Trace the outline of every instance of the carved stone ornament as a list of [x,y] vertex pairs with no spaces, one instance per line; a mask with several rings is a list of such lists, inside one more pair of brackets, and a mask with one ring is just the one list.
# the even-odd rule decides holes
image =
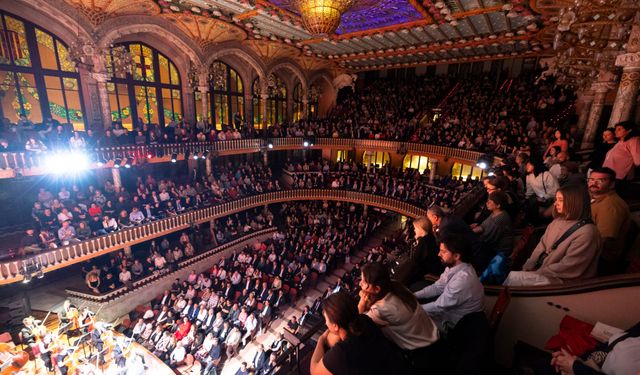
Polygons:
[[622,54],[617,56],[615,64],[618,66],[623,67],[623,69],[640,69],[640,52],[633,53],[628,53]]

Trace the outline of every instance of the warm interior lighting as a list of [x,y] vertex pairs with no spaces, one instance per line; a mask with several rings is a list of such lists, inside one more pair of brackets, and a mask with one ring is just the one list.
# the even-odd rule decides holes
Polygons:
[[295,3],[302,17],[303,24],[306,30],[315,36],[326,36],[334,34],[340,23],[340,16],[352,6],[354,0],[296,0]]

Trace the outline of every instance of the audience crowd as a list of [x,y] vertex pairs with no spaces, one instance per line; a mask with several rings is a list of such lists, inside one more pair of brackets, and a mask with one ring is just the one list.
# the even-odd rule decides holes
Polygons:
[[34,226],[28,229],[21,241],[20,250],[23,254],[52,248],[135,226],[154,220],[176,215],[191,210],[229,201],[250,195],[271,191],[280,190],[279,182],[274,177],[270,168],[259,163],[255,164],[245,163],[235,166],[230,163],[226,165],[216,164],[213,168],[211,175],[180,183],[167,179],[156,180],[153,176],[138,177],[134,187],[116,187],[111,180],[107,180],[98,188],[96,183],[83,187],[75,184],[69,188],[64,186],[55,194],[41,187],[31,211]]
[[379,168],[375,166],[368,168],[364,165],[360,164],[344,162],[331,163],[327,161],[313,162],[289,163],[286,167],[291,177],[290,188],[327,188],[349,190],[381,195],[401,200],[422,207],[428,207],[434,204],[438,204],[447,209],[452,209],[460,202],[464,195],[468,193],[477,185],[478,181],[470,178],[464,180],[449,176],[444,177],[436,176],[433,181],[429,181],[429,171],[425,170],[422,174],[417,170],[408,168],[403,170],[386,165]]

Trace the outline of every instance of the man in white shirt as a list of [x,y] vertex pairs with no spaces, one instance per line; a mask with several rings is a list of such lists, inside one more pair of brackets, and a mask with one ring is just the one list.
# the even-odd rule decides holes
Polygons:
[[436,300],[422,305],[422,307],[434,321],[441,331],[446,331],[454,327],[462,317],[470,313],[484,311],[484,289],[472,265],[468,262],[471,252],[472,241],[470,231],[465,223],[452,223],[452,225],[442,226],[439,231],[440,247],[439,256],[446,269],[435,283],[415,292],[415,296],[420,299],[431,299],[436,298]]
[[182,341],[178,341],[176,346],[175,348],[171,353],[169,358],[170,362],[169,366],[173,368],[174,368],[180,365],[184,361],[186,354],[186,350],[183,345]]

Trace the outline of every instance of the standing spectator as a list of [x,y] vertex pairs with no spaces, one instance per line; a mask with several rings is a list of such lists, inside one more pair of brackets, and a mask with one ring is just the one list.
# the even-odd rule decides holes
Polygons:
[[623,197],[627,196],[626,180],[634,178],[634,169],[640,166],[640,137],[636,133],[636,124],[630,121],[627,121],[616,124],[615,129],[615,135],[618,141],[606,155],[602,166],[612,169],[616,172],[616,179],[623,183],[618,184],[618,191]]

